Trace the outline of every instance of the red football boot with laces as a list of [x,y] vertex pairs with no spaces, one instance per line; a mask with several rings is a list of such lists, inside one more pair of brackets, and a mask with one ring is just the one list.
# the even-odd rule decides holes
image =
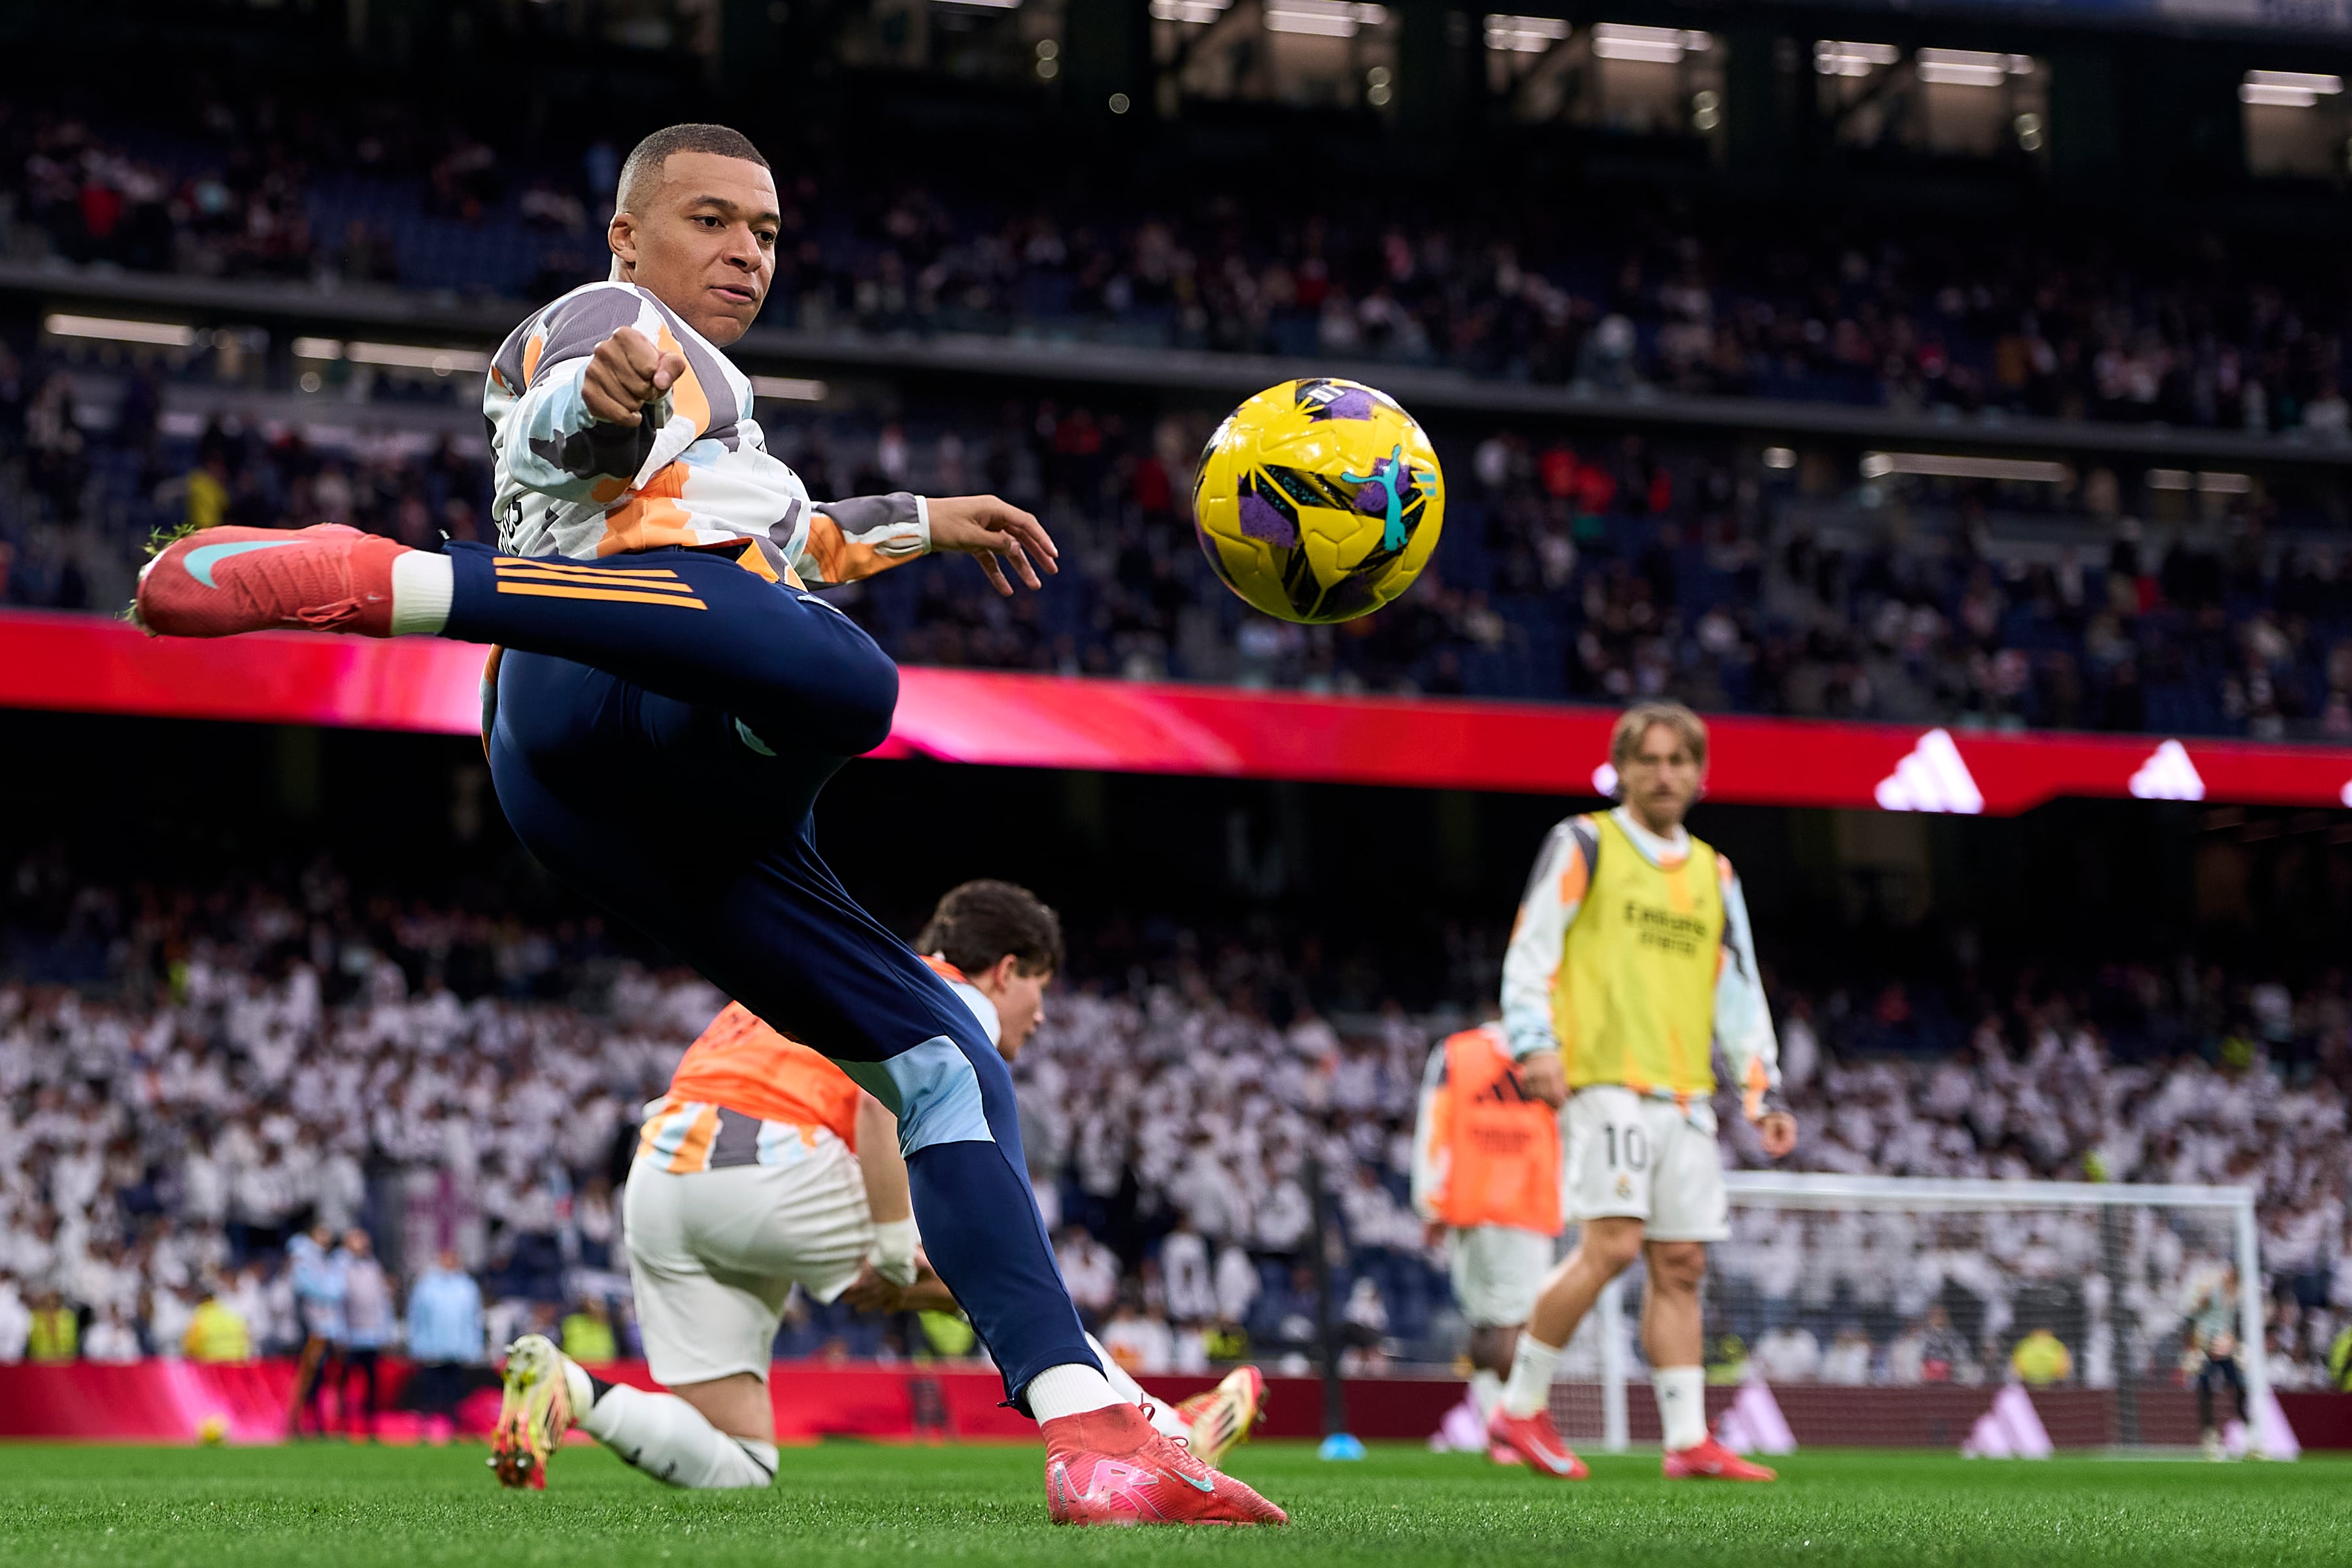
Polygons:
[[1505,1449],[1525,1462],[1532,1473],[1555,1479],[1580,1480],[1588,1478],[1589,1470],[1560,1437],[1548,1411],[1540,1410],[1529,1416],[1513,1416],[1498,1406],[1489,1419],[1488,1431],[1490,1448]]
[[392,563],[407,549],[394,541],[342,525],[322,524],[295,530],[221,526],[176,538],[148,562],[140,574],[136,601],[136,621],[152,635],[215,637],[268,629],[311,629],[389,637],[393,606]]
[[1665,1479],[1710,1479],[1755,1482],[1775,1480],[1778,1475],[1773,1469],[1752,1463],[1720,1444],[1711,1433],[1702,1441],[1686,1448],[1664,1452],[1661,1469]]
[[1205,1465],[1179,1443],[1157,1431],[1134,1406],[1121,1405],[1045,1421],[1043,1430],[1047,1445],[1045,1474],[1051,1520],[1056,1524],[1286,1524],[1286,1513],[1244,1484]]

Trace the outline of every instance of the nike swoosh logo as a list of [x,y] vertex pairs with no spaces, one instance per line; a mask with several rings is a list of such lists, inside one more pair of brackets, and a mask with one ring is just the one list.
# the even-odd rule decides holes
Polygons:
[[1197,1480],[1181,1472],[1170,1472],[1174,1478],[1204,1493],[1213,1493],[1215,1483],[1212,1480]]
[[207,588],[217,588],[213,570],[218,563],[240,554],[301,543],[298,538],[247,541],[200,546],[188,552],[184,561],[189,574]]

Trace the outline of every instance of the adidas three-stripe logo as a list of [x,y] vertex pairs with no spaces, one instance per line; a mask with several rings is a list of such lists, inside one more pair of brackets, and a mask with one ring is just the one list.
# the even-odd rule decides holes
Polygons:
[[497,591],[502,594],[666,606],[704,611],[709,608],[690,585],[667,568],[618,568],[593,567],[552,558],[532,559],[501,556],[493,559]]

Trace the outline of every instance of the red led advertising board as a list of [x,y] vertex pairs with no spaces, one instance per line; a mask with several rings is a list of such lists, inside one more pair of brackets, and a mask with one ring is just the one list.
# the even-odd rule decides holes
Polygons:
[[[907,667],[894,732],[877,756],[1029,768],[1081,768],[1591,796],[1603,789],[1611,711],[1595,707],[1386,697],[1333,697],[1203,686]],[[2063,795],[2342,808],[2352,805],[2352,748],[2148,736],[1996,732],[1728,716],[1712,718],[1711,798],[1727,802],[2011,815]],[[478,728],[483,648],[434,639],[383,641],[290,632],[213,641],[152,639],[122,623],[84,615],[0,613],[0,707],[465,734]]]

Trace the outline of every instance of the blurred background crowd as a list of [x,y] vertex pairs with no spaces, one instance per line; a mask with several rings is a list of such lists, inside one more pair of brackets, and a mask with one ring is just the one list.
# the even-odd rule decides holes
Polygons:
[[[1860,214],[1830,227],[1707,219],[1671,199],[1629,207],[1528,204],[1475,187],[1331,207],[1286,189],[1122,192],[1076,204],[983,188],[939,189],[898,172],[847,167],[783,171],[783,229],[767,326],[873,334],[998,333],[1378,364],[1447,366],[1485,377],[1625,392],[1634,389],[2169,423],[2348,439],[2339,256],[2231,249],[2215,233],[2181,232],[2156,249],[2063,223],[1958,239],[1948,224]],[[530,302],[604,273],[603,234],[623,147],[605,138],[572,145],[396,105],[198,96],[147,120],[18,99],[0,123],[0,191],[10,202],[5,248],[16,256],[203,276],[451,290]]]
[[[537,925],[511,911],[372,894],[321,860],[288,881],[115,886],[78,878],[54,855],[16,867],[9,904],[14,980],[0,995],[0,1359],[291,1354],[323,1322],[353,1349],[479,1364],[523,1324],[556,1331],[586,1360],[635,1346],[618,1201],[640,1110],[721,999],[693,977],[648,968],[593,920]],[[1213,934],[1168,927],[1080,945],[1017,1071],[1033,1179],[1075,1298],[1115,1353],[1150,1372],[1247,1358],[1305,1370],[1318,1313],[1309,1255],[1318,1208],[1343,1249],[1335,1293],[1354,1371],[1450,1362],[1464,1333],[1444,1282],[1443,1246],[1408,1203],[1412,1117],[1431,1044],[1476,1012],[1468,995],[1416,1016],[1396,1003],[1318,1009],[1293,955]],[[1939,1002],[1975,1020],[1955,1051],[1895,985],[1873,995],[1775,986],[1788,1090],[1808,1133],[1796,1168],[1870,1174],[2250,1184],[2259,1188],[2273,1377],[2284,1387],[2316,1384],[2352,1308],[2352,1240],[2344,1207],[2352,1010],[2340,968],[2296,987],[2181,960],[2075,976],[1987,976],[1976,994]],[[1717,1261],[1710,1321],[1774,1377],[1895,1383],[1927,1376],[1899,1342],[1933,1325],[1965,1347],[1940,1376],[1996,1376],[2026,1331],[2055,1325],[2083,1381],[2167,1375],[2189,1294],[2228,1255],[2227,1226],[2193,1213],[2147,1217],[2126,1301],[2084,1286],[2098,1230],[2079,1210],[2008,1219],[1801,1215],[1748,1207]],[[961,1355],[972,1348],[953,1322],[866,1317],[797,1300],[777,1345],[782,1355]],[[1761,1166],[1762,1150],[1726,1102],[1727,1159]]]

